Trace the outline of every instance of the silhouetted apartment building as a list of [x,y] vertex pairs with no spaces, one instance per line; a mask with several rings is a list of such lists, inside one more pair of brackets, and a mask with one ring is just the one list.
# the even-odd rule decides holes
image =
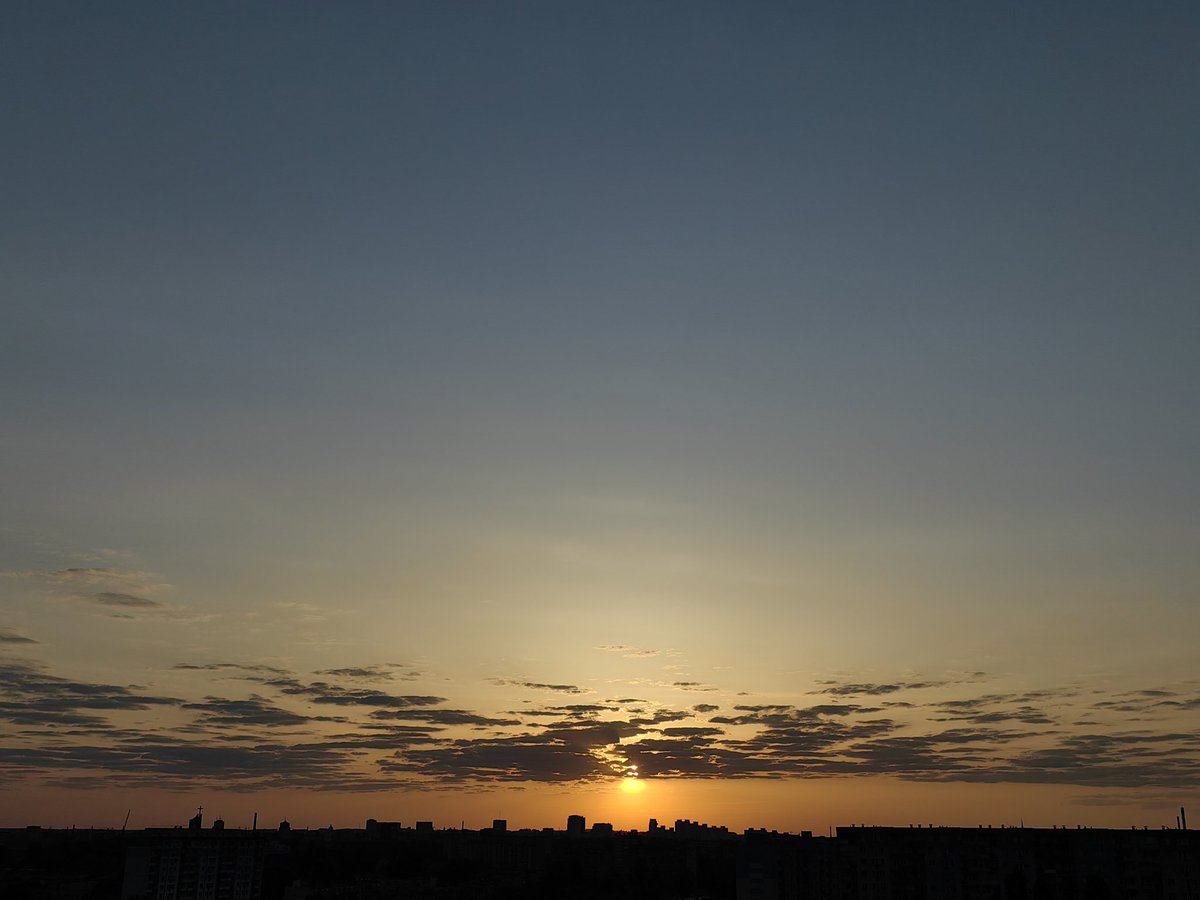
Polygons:
[[130,846],[127,850],[121,900],[257,900],[261,897],[265,841],[262,833],[229,831],[219,827],[206,831],[196,828],[146,831],[147,843]]
[[388,836],[396,836],[400,834],[402,830],[402,823],[397,821],[379,821],[373,818],[366,819],[365,828],[366,835],[370,838],[378,838]]

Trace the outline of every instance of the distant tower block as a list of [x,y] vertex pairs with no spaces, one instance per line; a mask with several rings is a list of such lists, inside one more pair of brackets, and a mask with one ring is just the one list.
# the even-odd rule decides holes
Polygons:
[[569,815],[567,821],[567,833],[571,835],[584,835],[586,827],[586,820],[584,816],[578,815]]
[[507,820],[503,819],[494,819],[492,825],[492,831],[498,833],[507,831]]

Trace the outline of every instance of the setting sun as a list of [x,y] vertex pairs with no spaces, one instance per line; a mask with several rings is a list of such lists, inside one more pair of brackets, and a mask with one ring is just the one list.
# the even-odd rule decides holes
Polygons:
[[631,794],[637,794],[646,790],[646,785],[644,781],[640,779],[635,775],[630,775],[622,778],[621,790],[626,793]]

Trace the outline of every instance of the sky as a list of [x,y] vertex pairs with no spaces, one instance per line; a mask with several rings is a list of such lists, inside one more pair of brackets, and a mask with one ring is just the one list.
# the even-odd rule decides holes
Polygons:
[[234,826],[286,818],[299,827],[386,820],[563,827],[567,813],[642,829],[649,817],[794,830],[863,823],[1170,825],[1180,804],[1200,805],[1200,353],[1200,108],[1200,10],[1192,3],[169,3],[77,4],[38,0],[0,10],[0,185],[0,825],[177,825],[201,805]]

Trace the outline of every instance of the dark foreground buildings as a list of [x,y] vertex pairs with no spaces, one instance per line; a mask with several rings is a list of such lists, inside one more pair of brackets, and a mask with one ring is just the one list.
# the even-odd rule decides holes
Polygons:
[[0,831],[0,897],[7,900],[266,900],[437,898],[683,900],[935,900],[1200,900],[1200,834],[1185,829],[1141,830],[989,828],[839,828],[834,836],[795,835],[753,830],[740,835],[685,820],[643,832],[619,832],[599,822],[586,829],[576,820],[568,830],[511,830],[500,820],[484,831],[444,830],[369,820],[365,829],[332,830],[187,828],[146,830],[142,832],[21,830]]

